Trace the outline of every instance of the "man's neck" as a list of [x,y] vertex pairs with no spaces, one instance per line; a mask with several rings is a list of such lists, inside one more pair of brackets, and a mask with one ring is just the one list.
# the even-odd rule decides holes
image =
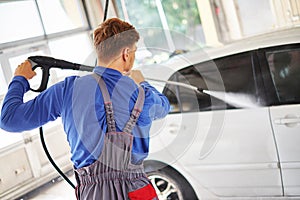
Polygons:
[[124,63],[120,63],[120,61],[116,60],[115,61],[108,63],[101,62],[97,62],[97,65],[100,66],[116,70],[123,74],[124,70]]

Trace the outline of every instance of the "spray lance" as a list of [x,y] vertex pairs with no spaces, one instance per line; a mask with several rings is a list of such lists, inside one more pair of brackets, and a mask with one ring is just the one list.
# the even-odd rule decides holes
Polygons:
[[[28,58],[32,65],[32,69],[34,70],[39,67],[41,68],[43,75],[42,73],[42,78],[41,83],[38,89],[31,89],[32,91],[37,92],[41,92],[47,88],[48,80],[49,80],[50,72],[49,72],[51,68],[68,69],[82,71],[92,72],[94,68],[95,67],[80,64],[74,63],[68,61],[56,59],[51,57],[43,56],[30,56],[32,57],[28,57]],[[150,78],[144,78],[151,81],[163,82],[167,83],[167,84],[179,86],[196,91],[198,93],[205,93],[205,90],[198,88],[195,86],[183,83],[172,81],[166,81],[158,79]]]

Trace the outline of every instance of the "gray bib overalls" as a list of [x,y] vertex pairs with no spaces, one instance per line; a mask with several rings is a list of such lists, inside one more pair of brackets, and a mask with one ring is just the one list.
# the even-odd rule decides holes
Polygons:
[[143,88],[139,86],[139,94],[136,102],[134,108],[131,113],[130,118],[122,132],[117,132],[113,114],[112,103],[105,83],[100,75],[93,74],[99,85],[102,93],[105,105],[106,115],[108,130],[105,136],[103,148],[99,159],[89,166],[75,170],[75,176],[77,183],[76,192],[76,196],[78,200],[147,200],[154,200],[158,199],[155,191],[145,173],[143,168],[143,164],[135,165],[131,163],[131,155],[133,139],[132,130],[135,125],[143,107],[145,95]]

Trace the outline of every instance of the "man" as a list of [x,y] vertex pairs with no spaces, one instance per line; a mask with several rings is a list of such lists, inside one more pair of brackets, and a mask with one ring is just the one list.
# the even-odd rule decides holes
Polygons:
[[40,94],[34,99],[25,103],[23,101],[23,94],[29,90],[28,80],[35,76],[35,72],[31,68],[30,62],[26,61],[18,66],[3,103],[1,115],[1,129],[13,132],[19,132],[36,128],[61,116],[72,154],[71,159],[74,165],[77,183],[76,192],[77,199],[103,199],[107,200],[136,199],[150,200],[158,198],[150,182],[143,171],[143,160],[147,157],[149,149],[149,130],[153,120],[164,117],[168,114],[170,106],[167,98],[146,82],[140,71],[131,70],[135,58],[136,44],[139,39],[139,35],[135,28],[128,23],[116,18],[105,20],[94,32],[94,44],[98,58],[98,62],[93,74],[81,77],[75,76],[67,77],[63,82],[57,83]]

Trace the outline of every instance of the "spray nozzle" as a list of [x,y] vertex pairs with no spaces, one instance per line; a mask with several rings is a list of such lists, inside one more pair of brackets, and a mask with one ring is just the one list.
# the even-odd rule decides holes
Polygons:
[[201,93],[205,93],[203,88],[197,88],[197,91]]

